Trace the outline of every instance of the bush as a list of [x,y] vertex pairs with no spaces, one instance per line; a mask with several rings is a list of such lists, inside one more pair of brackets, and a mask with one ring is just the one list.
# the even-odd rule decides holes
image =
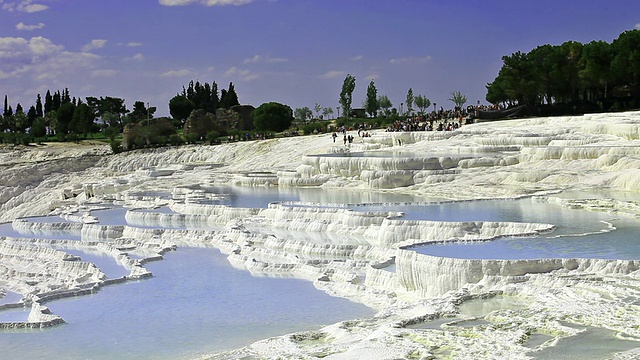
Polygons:
[[169,143],[172,145],[180,145],[184,144],[184,140],[178,134],[174,134],[169,137]]
[[169,141],[167,137],[165,136],[158,136],[152,139],[152,144],[159,146],[165,146],[168,142]]
[[326,132],[327,129],[325,124],[321,123],[311,123],[304,125],[302,128],[304,134],[307,135],[312,134],[315,132],[313,131],[320,132]]
[[110,142],[112,152],[114,153],[112,154],[116,154],[122,151],[121,142],[118,140],[114,140]]
[[206,140],[208,141],[210,145],[213,145],[215,143],[219,143],[219,139],[220,135],[217,131],[213,130],[206,133]]
[[19,141],[21,144],[26,146],[30,144],[32,140],[32,136],[28,134],[19,134],[18,139],[19,137]]
[[189,132],[189,133],[184,134],[185,139],[187,143],[192,144],[196,144],[199,139],[199,137],[197,133],[193,132]]

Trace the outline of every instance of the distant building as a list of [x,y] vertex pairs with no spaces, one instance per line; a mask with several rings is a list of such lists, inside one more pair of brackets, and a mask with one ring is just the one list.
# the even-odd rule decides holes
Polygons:
[[357,118],[365,118],[366,116],[366,110],[363,108],[353,108],[350,113],[350,117]]

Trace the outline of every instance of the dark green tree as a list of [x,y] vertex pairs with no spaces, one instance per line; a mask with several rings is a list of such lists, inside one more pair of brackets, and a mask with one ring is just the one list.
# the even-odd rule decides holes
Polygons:
[[585,99],[591,101],[596,101],[604,99],[608,96],[608,92],[612,79],[611,72],[611,66],[613,59],[613,53],[611,45],[603,41],[593,41],[583,46],[579,77],[580,77],[583,90],[585,91]]
[[412,88],[409,88],[407,92],[406,98],[405,100],[407,109],[406,107],[406,110],[407,114],[411,114],[413,110],[414,96]]
[[186,97],[182,95],[176,95],[170,100],[169,105],[170,114],[174,119],[178,120],[183,123],[188,117],[192,111],[196,109],[194,102],[190,100]]
[[351,108],[352,102],[352,97],[356,84],[356,79],[352,74],[347,74],[343,82],[343,83],[340,95],[339,103],[341,104],[343,112],[343,116],[350,117]]
[[43,117],[37,117],[34,121],[32,126],[31,127],[29,132],[31,136],[37,139],[38,138],[42,138],[46,136],[46,126]]
[[147,120],[148,118],[152,118],[155,112],[156,108],[154,107],[150,107],[147,109],[144,102],[140,101],[136,101],[134,104],[133,109],[130,113],[129,116],[133,122],[139,122],[143,120]]
[[92,110],[87,104],[83,103],[79,103],[74,109],[72,119],[69,125],[69,132],[74,134],[81,135],[84,137],[91,132],[95,119],[94,114]]
[[67,103],[72,101],[70,95],[68,87],[67,89],[66,87],[62,93],[61,98],[61,104]]
[[612,42],[612,46],[614,53],[614,57],[611,64],[611,68],[613,79],[617,85],[625,85],[632,84],[637,85],[640,80],[640,30],[630,30],[622,33]]
[[27,113],[28,128],[30,128],[38,116],[37,115],[36,107],[32,105],[29,109]]
[[4,100],[3,116],[7,117],[9,112],[8,97],[9,96],[5,95]]
[[293,111],[289,106],[275,102],[268,102],[261,105],[252,112],[251,115],[255,126],[258,131],[274,131],[278,132],[286,130],[291,126],[293,119]]
[[229,109],[233,106],[239,105],[239,101],[233,83],[229,83],[229,89],[225,91],[225,90],[222,91],[221,104],[223,108]]
[[416,95],[415,98],[415,103],[416,107],[421,111],[419,111],[421,115],[424,115],[431,104],[430,99],[423,95]]
[[306,121],[312,118],[312,112],[310,108],[306,107],[301,107],[303,108],[296,108],[294,112],[294,118],[299,121]]
[[16,112],[13,116],[13,131],[16,132],[24,133],[29,126],[28,119],[27,115],[22,111],[16,111]]
[[69,133],[69,126],[72,121],[75,109],[75,105],[71,102],[67,102],[59,107],[56,111],[56,120],[55,129],[57,134],[65,135]]
[[453,91],[451,94],[452,97],[448,100],[454,102],[455,106],[457,109],[461,109],[463,105],[467,102],[467,97],[464,95],[459,91]]
[[38,117],[43,117],[44,115],[43,106],[40,94],[38,94],[37,97],[35,109],[37,118]]
[[49,90],[47,90],[47,92],[45,96],[44,113],[47,114],[48,114],[52,111],[52,107],[53,99],[51,94]]
[[107,96],[98,98],[94,97],[86,97],[87,104],[92,110],[96,118],[102,119],[103,127],[112,126],[118,126],[121,132],[123,129],[124,125],[122,117],[128,112],[124,103],[125,100],[121,98],[111,97]]
[[389,110],[393,107],[392,103],[389,98],[385,95],[382,95],[378,97],[378,104],[380,109],[382,109],[384,115],[386,116],[390,115],[391,111]]
[[378,102],[377,93],[377,89],[375,85],[373,78],[369,83],[366,94],[365,107],[366,112],[372,117],[376,117],[378,111],[380,107]]
[[61,96],[59,91],[56,91],[53,96],[52,98],[52,102],[51,111],[57,111],[61,105]]

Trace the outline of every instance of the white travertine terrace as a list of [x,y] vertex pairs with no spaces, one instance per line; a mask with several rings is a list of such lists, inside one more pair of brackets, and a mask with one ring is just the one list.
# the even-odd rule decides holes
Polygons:
[[[296,277],[312,281],[320,291],[358,301],[379,311],[373,318],[346,321],[316,330],[267,339],[238,350],[215,355],[215,359],[272,358],[382,359],[450,357],[458,359],[501,358],[522,359],[580,331],[566,324],[601,327],[614,331],[620,339],[640,342],[640,260],[557,259],[519,260],[475,260],[437,257],[415,253],[411,246],[451,241],[488,241],[507,236],[527,236],[552,231],[555,224],[477,221],[456,222],[404,220],[401,213],[380,211],[361,212],[330,204],[306,203],[274,203],[265,208],[239,208],[198,203],[218,196],[206,192],[211,186],[222,185],[336,188],[346,192],[380,191],[460,201],[530,197],[559,206],[587,211],[607,211],[618,216],[640,216],[640,203],[615,199],[568,199],[555,196],[562,191],[610,190],[638,192],[640,188],[640,112],[525,119],[466,125],[453,132],[374,133],[371,138],[358,138],[348,148],[332,141],[329,134],[226,144],[219,146],[190,146],[139,151],[107,156],[108,147],[79,147],[61,149],[52,145],[36,150],[1,151],[0,221],[7,222],[25,238],[0,238],[0,289],[21,294],[31,310],[27,323],[3,325],[7,327],[36,327],[54,325],[63,321],[42,304],[52,299],[97,291],[103,285],[151,276],[143,264],[163,258],[161,254],[188,246],[218,247],[234,266],[257,275]],[[444,316],[460,316],[460,305],[475,299],[493,299],[501,296],[527,306],[490,312],[485,318],[489,324],[467,328],[459,320],[448,325],[449,331],[411,327]],[[131,271],[123,279],[108,279],[97,267],[63,251],[76,248],[109,254]],[[95,210],[107,203],[125,207],[127,225],[109,226],[94,223]],[[58,214],[69,222],[37,223],[22,217]],[[536,333],[554,338],[532,349],[524,345]],[[620,359],[637,357],[639,350],[616,355]],[[164,206],[172,212],[152,210]]]

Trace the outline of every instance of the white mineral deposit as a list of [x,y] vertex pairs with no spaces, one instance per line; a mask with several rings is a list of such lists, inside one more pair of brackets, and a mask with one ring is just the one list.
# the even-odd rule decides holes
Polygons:
[[[428,255],[415,251],[415,247],[451,243],[474,243],[547,236],[560,245],[567,236],[600,236],[603,244],[618,236],[620,226],[639,226],[640,202],[640,112],[508,120],[464,125],[457,130],[396,133],[373,131],[371,137],[357,138],[348,148],[332,141],[329,134],[241,142],[212,146],[184,146],[111,154],[109,146],[45,144],[29,148],[0,148],[0,313],[27,308],[24,319],[1,322],[0,346],[14,357],[117,358],[316,359],[432,359],[549,359],[562,357],[627,359],[640,358],[640,259],[559,257],[504,259]],[[327,318],[325,313],[287,333],[270,333],[251,322],[269,302],[286,301],[252,297],[251,290],[226,281],[216,294],[191,292],[192,307],[175,305],[183,290],[168,290],[146,301],[150,308],[167,299],[158,310],[148,310],[117,292],[132,288],[151,289],[172,275],[192,289],[215,282],[214,258],[206,254],[211,249],[219,250],[236,275],[292,281],[360,306],[351,310],[354,318]],[[226,324],[229,329],[243,321],[233,348],[209,345],[217,335],[205,333],[195,346],[179,335],[191,325],[170,320],[213,304],[235,303],[223,294],[247,300],[250,305]],[[448,204],[477,204],[496,200],[521,201],[521,219],[533,219],[526,212],[538,212],[540,221],[509,220],[510,213],[483,218],[482,211],[442,218],[408,219],[401,206],[441,208]],[[74,343],[65,332],[117,313],[123,323],[137,311],[148,319],[127,335],[141,345],[121,352],[108,330],[92,342]],[[173,339],[152,347],[144,334],[154,327],[178,328]],[[241,201],[259,201],[243,188],[272,190],[283,200],[245,207]],[[545,218],[539,208],[563,211],[577,229],[572,233],[554,236],[566,224],[552,216]],[[99,257],[107,257],[123,270],[124,276],[110,277],[101,268]],[[170,268],[172,255],[188,254],[184,267]],[[91,309],[82,320],[64,307],[80,309],[85,301]],[[35,331],[48,339],[30,349],[29,337]],[[311,310],[309,304],[289,304],[290,312]],[[576,214],[594,214],[593,224],[584,224]],[[640,239],[631,239],[621,246],[640,248]],[[79,348],[89,346],[100,354],[83,354]],[[252,337],[241,337],[248,327],[258,329]],[[66,348],[53,348],[55,341],[65,343]],[[236,187],[236,193],[217,190]],[[128,327],[110,331],[129,333]]]

